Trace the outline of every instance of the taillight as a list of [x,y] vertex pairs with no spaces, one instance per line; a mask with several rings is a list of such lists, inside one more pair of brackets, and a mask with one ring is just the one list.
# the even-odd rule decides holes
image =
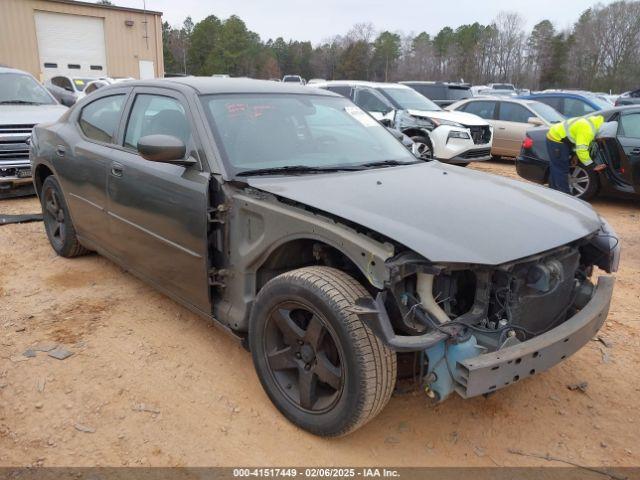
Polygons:
[[522,148],[525,149],[529,149],[533,147],[533,140],[529,137],[525,137],[524,141],[522,143]]

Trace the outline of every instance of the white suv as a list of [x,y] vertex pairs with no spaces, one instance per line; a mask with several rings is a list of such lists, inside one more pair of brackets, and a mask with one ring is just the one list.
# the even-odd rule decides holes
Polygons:
[[428,156],[447,163],[466,165],[472,161],[481,161],[491,158],[493,130],[487,121],[473,114],[445,111],[436,104],[409,87],[401,84],[354,81],[326,81],[312,86],[335,92],[351,99],[354,103],[387,126],[397,129],[412,139],[417,145],[413,152],[419,151],[422,156]]

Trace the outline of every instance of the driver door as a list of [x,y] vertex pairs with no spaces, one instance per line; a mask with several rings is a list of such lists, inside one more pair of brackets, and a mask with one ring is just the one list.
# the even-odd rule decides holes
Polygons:
[[630,185],[636,193],[640,193],[640,111],[633,111],[631,112],[625,112],[620,115],[618,127],[617,139],[624,154],[621,156],[620,167],[620,173],[624,181]]
[[[210,312],[207,263],[207,208],[209,175],[201,166],[198,154],[199,142],[188,101],[182,95],[168,89],[146,87],[133,89],[118,137],[120,144],[107,168],[108,219],[110,235],[110,249],[127,267],[168,293],[206,313]],[[187,146],[185,158],[193,158],[197,163],[189,166],[149,161],[140,156],[136,145],[141,137],[154,134],[169,135],[179,138]]]

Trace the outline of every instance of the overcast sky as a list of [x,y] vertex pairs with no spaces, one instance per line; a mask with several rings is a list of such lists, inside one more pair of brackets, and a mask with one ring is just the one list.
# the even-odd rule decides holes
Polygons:
[[[487,25],[501,10],[520,12],[530,28],[541,20],[547,18],[553,21],[557,28],[563,29],[570,26],[584,10],[597,2],[593,0],[385,0],[179,0],[146,0],[147,9],[163,11],[163,19],[174,25],[180,25],[186,16],[190,15],[195,23],[212,13],[222,19],[235,14],[244,20],[250,30],[257,32],[264,41],[281,36],[286,39],[309,40],[315,44],[326,38],[347,32],[355,22],[372,22],[377,30],[401,31],[405,33],[425,31],[433,35],[445,26],[455,27],[476,21]],[[142,8],[144,0],[111,0],[117,5]],[[611,0],[605,0],[601,3],[611,3]]]

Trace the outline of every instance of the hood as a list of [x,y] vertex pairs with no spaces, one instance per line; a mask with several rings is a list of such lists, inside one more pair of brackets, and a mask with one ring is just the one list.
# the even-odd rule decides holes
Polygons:
[[445,120],[456,122],[466,126],[484,126],[489,125],[487,121],[476,115],[463,112],[442,110],[440,111],[425,111],[408,109],[410,110],[405,110],[412,116],[422,117]]
[[251,177],[247,179],[250,186],[312,207],[366,227],[402,244],[434,262],[456,262],[497,265],[539,253],[584,237],[600,228],[601,222],[595,211],[586,203],[547,188],[455,166],[431,162],[353,172],[270,177]]
[[63,113],[67,110],[67,107],[57,104],[49,105],[0,105],[0,125],[26,125],[51,122],[58,120]]

